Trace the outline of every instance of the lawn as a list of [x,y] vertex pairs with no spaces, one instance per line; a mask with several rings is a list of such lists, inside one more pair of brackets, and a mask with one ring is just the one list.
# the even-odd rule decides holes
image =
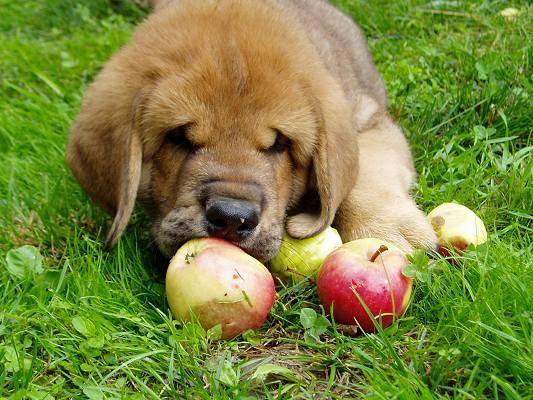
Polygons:
[[[89,83],[109,56],[123,44],[147,13],[125,1],[25,0],[0,0],[0,337],[0,399],[119,399],[200,398],[204,399],[303,398],[373,398],[392,399],[459,398],[470,399],[533,398],[533,242],[533,206],[532,7],[525,1],[498,1],[338,0],[334,2],[357,20],[369,37],[369,44],[391,95],[391,109],[412,145],[419,177],[416,195],[421,208],[426,211],[443,202],[456,200],[475,210],[488,226],[489,243],[455,258],[454,265],[442,259],[416,259],[417,277],[412,304],[404,317],[382,333],[352,338],[325,324],[313,285],[308,282],[278,290],[279,297],[264,328],[222,343],[195,324],[180,325],[170,318],[164,295],[164,262],[154,255],[145,217],[137,211],[124,237],[110,253],[102,247],[109,219],[86,198],[64,164],[63,155],[69,128]],[[499,11],[514,6],[520,13],[513,18],[504,18]]]

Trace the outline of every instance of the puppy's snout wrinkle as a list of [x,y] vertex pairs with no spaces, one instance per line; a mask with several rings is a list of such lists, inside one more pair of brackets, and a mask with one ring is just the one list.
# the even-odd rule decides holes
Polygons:
[[242,241],[251,235],[259,222],[259,207],[252,202],[245,200],[226,198],[216,198],[207,201],[205,214],[207,222],[207,231],[210,236],[221,237],[234,242]]
[[246,179],[226,178],[213,178],[204,183],[203,189],[201,193],[201,201],[207,202],[211,199],[221,198],[234,199],[240,199],[259,204],[262,209],[265,201],[263,187],[257,183],[244,180]]

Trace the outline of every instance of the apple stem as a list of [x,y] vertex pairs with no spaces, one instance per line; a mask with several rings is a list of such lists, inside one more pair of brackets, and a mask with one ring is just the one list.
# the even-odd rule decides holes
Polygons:
[[374,262],[380,254],[388,250],[388,247],[385,245],[380,245],[380,246],[371,257],[369,261],[372,262]]

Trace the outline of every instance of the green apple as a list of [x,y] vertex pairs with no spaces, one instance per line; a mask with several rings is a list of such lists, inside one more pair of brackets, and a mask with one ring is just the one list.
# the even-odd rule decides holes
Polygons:
[[166,292],[169,306],[175,319],[188,321],[194,313],[205,330],[221,324],[223,339],[233,338],[244,331],[262,326],[273,304],[275,297],[275,285],[271,274],[263,264],[230,242],[216,238],[202,238],[189,241],[179,249],[171,261],[166,276]]
[[336,229],[329,227],[317,235],[304,239],[296,239],[285,234],[278,254],[271,260],[269,264],[271,272],[278,277],[284,282],[298,282],[309,276],[313,276],[320,267],[327,256],[334,250],[342,245],[342,241]]

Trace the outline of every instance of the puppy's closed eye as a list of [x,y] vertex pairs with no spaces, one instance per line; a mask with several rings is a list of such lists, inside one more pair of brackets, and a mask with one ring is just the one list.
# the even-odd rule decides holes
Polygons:
[[276,137],[274,142],[271,146],[266,149],[267,152],[273,154],[279,154],[289,150],[291,146],[291,142],[290,139],[283,135],[279,130],[275,129]]
[[175,146],[178,150],[189,151],[197,149],[198,146],[192,142],[189,138],[190,131],[192,124],[184,124],[171,129],[165,133],[165,142]]

